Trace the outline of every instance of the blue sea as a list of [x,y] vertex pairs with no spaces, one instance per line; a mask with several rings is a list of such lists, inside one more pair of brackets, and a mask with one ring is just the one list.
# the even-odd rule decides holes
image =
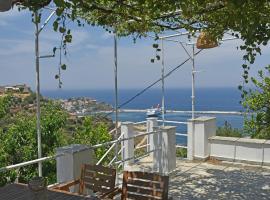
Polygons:
[[[236,88],[197,88],[195,92],[195,107],[197,111],[242,111],[243,109],[240,103],[241,97],[240,91]],[[67,99],[73,97],[90,97],[102,102],[105,102],[114,105],[114,90],[105,89],[101,90],[70,90],[61,89],[57,90],[46,90],[42,91],[42,95],[50,98],[59,99]],[[165,94],[165,108],[167,109],[174,110],[191,111],[191,88],[179,88],[177,89],[166,89]],[[162,94],[160,89],[152,89],[147,91],[123,107],[121,108],[132,109],[146,109],[161,103]],[[223,126],[226,120],[235,128],[242,128],[243,124],[243,116],[218,114],[219,115],[209,115],[217,117],[217,126]],[[128,121],[137,122],[146,120],[146,116],[145,113],[120,113],[119,116],[120,121]],[[142,90],[139,89],[119,89],[119,105],[125,102]],[[168,120],[185,122],[192,117],[190,114],[185,114],[168,113],[164,116]],[[186,133],[187,129],[186,125],[181,125],[177,127],[177,132],[182,133]],[[177,144],[186,144],[186,137],[177,137]],[[114,115],[110,116],[114,119]]]

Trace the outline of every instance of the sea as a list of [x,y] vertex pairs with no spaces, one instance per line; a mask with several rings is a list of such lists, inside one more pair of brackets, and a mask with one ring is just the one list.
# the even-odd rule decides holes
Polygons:
[[[241,99],[241,92],[236,88],[196,88],[195,93],[195,111],[243,111],[243,108],[240,103]],[[74,97],[89,97],[101,102],[104,102],[113,105],[115,102],[114,89],[84,90],[70,90],[60,89],[58,90],[45,90],[41,92],[43,96],[54,99],[66,99]],[[165,90],[165,109],[172,110],[191,111],[191,88],[171,88]],[[161,105],[162,94],[161,89],[156,88],[148,90],[135,98],[127,104],[122,107],[124,109],[146,109],[157,106],[159,104]],[[243,125],[244,116],[229,114],[197,114],[198,117],[203,115],[216,117],[216,121],[217,127],[223,126],[226,121],[234,128],[242,129]],[[146,113],[140,112],[119,113],[119,121],[126,121],[137,122],[146,120]],[[126,103],[128,101],[142,91],[141,89],[119,89],[118,93],[119,95],[119,105]],[[171,121],[178,121],[185,122],[192,117],[190,114],[171,113],[165,113],[165,119]],[[180,133],[186,134],[187,130],[187,126],[185,124],[177,125],[177,132]],[[182,145],[186,145],[187,141],[187,138],[183,136],[177,136],[177,144]],[[111,114],[110,117],[114,120],[114,114]]]

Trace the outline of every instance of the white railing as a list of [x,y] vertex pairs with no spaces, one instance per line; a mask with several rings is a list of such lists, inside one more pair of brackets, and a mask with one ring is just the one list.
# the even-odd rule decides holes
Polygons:
[[[105,158],[112,150],[116,145],[118,143],[114,143],[105,153],[100,159],[97,163],[97,165],[101,164],[101,163]],[[120,140],[122,138],[123,134],[122,132],[121,134],[118,138],[117,140]],[[115,128],[114,130],[109,133],[114,133],[115,132]]]
[[[17,169],[23,167],[35,164],[46,161],[50,160],[55,159],[60,156],[62,156],[66,153],[62,153],[64,154],[61,154],[45,157],[28,161],[0,168],[0,172],[3,172],[8,171],[13,169]],[[157,132],[152,131],[154,132],[148,132],[140,134],[137,135],[132,137],[126,138],[122,138],[121,139],[122,135],[116,140],[111,141],[95,145],[91,146],[89,146],[89,149],[94,149],[110,145],[112,145],[99,161],[100,164],[104,158],[109,153],[108,151],[113,148],[112,146],[124,141],[130,140],[135,138],[138,137],[144,136],[157,133]],[[113,162],[116,160],[116,156],[111,162],[111,164],[114,163],[118,164],[126,161],[129,159],[136,159],[136,157],[130,158],[128,158],[124,160]],[[118,156],[121,153],[122,149],[118,152]],[[151,152],[147,152],[148,154],[152,152],[151,150]]]
[[53,156],[45,157],[33,160],[20,163],[4,167],[0,168],[0,172],[4,172],[10,170],[20,168],[25,166],[29,166],[30,165],[35,164],[46,161],[54,159],[59,156],[62,156],[60,155],[57,155]]
[[187,122],[175,121],[163,120],[165,121],[161,120],[156,120],[159,122],[169,123],[176,124],[183,124],[187,125]]
[[[87,147],[90,149],[96,149],[101,147],[110,146],[110,147],[100,159],[97,163],[97,164],[101,164],[102,162],[105,158],[112,150],[115,146],[116,145],[121,143],[122,142],[140,137],[147,136],[158,133],[158,131],[153,131],[149,132],[139,132],[139,134],[137,134],[131,137],[125,138],[123,138],[123,134],[122,134],[115,140]],[[0,168],[0,172],[3,172],[9,170],[16,169],[27,166],[46,161],[50,160],[55,159],[59,156],[63,156],[65,153],[64,151],[63,154],[59,155],[61,154],[41,158],[20,163]],[[142,158],[146,156],[155,151],[159,150],[160,149],[148,150],[142,155],[138,156],[136,156],[136,155],[130,158],[127,158],[119,160],[117,159],[118,155],[122,153],[122,148],[121,148],[117,156],[114,157],[109,164],[110,165],[114,163],[116,164],[120,164],[130,160],[135,159],[137,160]],[[148,144],[144,144],[139,146],[138,146],[133,150],[144,148],[150,145]],[[144,121],[142,122],[134,123],[135,125],[147,123]],[[175,123],[177,122],[173,121],[169,121],[166,123]],[[183,124],[185,123],[178,122],[176,123],[178,124]],[[186,134],[182,134],[180,135],[184,135]],[[181,147],[184,148],[186,147]]]

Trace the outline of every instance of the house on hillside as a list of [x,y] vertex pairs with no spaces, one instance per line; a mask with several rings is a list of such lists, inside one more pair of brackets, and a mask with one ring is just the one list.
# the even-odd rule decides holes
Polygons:
[[25,84],[20,84],[18,85],[14,85],[0,86],[0,96],[6,95],[7,94],[11,94],[19,97],[24,98],[30,95],[31,94],[31,90],[30,87],[29,87]]

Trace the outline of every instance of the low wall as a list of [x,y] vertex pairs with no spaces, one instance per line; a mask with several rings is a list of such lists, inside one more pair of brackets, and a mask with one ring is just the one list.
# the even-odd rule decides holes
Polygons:
[[239,138],[231,137],[226,137],[214,136],[209,138],[210,148],[210,157],[212,157],[220,160],[224,160],[253,163],[255,164],[270,165],[270,140],[258,139]]

